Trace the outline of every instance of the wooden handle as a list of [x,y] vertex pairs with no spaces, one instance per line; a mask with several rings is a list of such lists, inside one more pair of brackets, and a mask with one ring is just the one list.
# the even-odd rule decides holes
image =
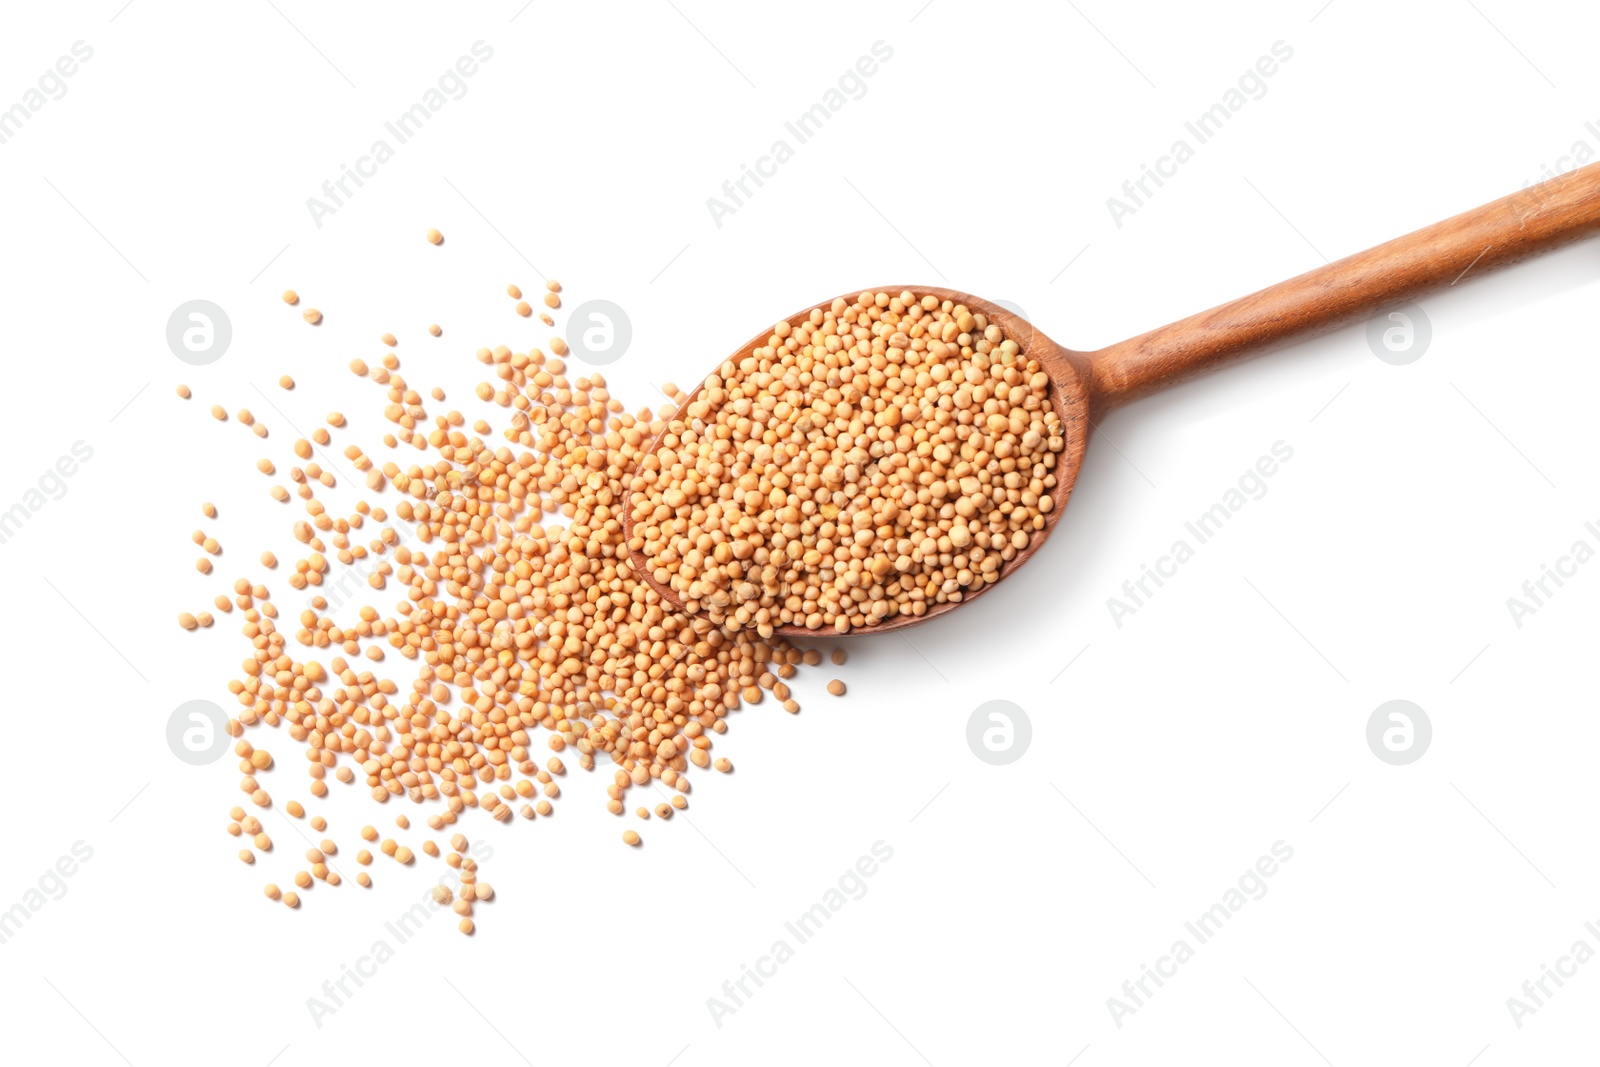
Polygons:
[[1515,262],[1591,234],[1600,228],[1600,163],[1595,163],[1234,301],[1089,354],[1095,408],[1105,410],[1221,364],[1341,326],[1429,290]]

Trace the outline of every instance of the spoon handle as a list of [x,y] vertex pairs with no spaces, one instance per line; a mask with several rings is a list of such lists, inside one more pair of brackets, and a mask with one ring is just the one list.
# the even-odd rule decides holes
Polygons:
[[1435,288],[1453,285],[1469,272],[1475,276],[1600,231],[1600,163],[1595,163],[1215,308],[1088,354],[1096,409],[1105,410],[1221,364],[1342,326]]

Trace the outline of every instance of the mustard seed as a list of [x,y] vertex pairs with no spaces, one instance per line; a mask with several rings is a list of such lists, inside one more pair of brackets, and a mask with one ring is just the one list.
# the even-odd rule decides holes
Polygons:
[[298,908],[300,903],[299,895],[292,891],[287,891],[282,894],[282,902],[287,906],[291,908]]
[[299,300],[298,294],[294,290],[290,289],[284,291],[282,295],[283,302],[291,306],[297,304]]
[[176,388],[176,392],[179,397],[183,399],[189,399],[191,395],[189,388],[183,384],[179,384]]
[[441,244],[443,240],[443,235],[437,228],[429,228],[426,233],[426,238],[428,242],[436,246]]
[[639,846],[641,842],[641,837],[637,832],[630,829],[625,831],[622,836],[623,841],[626,845],[633,846]]
[[319,309],[310,308],[303,312],[303,317],[306,322],[314,326],[321,323],[323,316]]
[[829,681],[826,688],[828,693],[835,696],[843,696],[846,690],[845,684],[840,679],[834,679]]

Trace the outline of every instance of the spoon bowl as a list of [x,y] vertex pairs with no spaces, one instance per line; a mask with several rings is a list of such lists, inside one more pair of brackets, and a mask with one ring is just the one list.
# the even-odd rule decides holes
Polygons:
[[[846,636],[859,633],[881,633],[927,621],[980,596],[1014,572],[1041,547],[1058,522],[1082,464],[1088,434],[1091,394],[1084,372],[1087,368],[1084,355],[1062,348],[1025,319],[999,305],[972,295],[938,287],[900,285],[860,288],[840,296],[849,302],[864,292],[912,292],[918,296],[929,295],[964,306],[1000,327],[1007,337],[1019,342],[1019,360],[1037,360],[1050,379],[1049,399],[1061,423],[1065,445],[1056,456],[1055,487],[1049,490],[1055,506],[1044,514],[1045,524],[1001,569],[997,581],[981,583],[958,594],[959,598],[930,604],[922,615],[898,614],[870,626],[840,635],[831,627],[811,628],[790,624],[774,626],[773,633],[787,637]],[[682,609],[681,595],[655,578],[654,569],[640,547],[635,546],[632,500],[624,509],[625,536],[636,572],[669,603]],[[727,357],[738,361],[767,343],[772,333],[769,326]],[[669,422],[685,419],[689,407],[705,388],[703,381],[684,398]],[[786,318],[792,323],[817,307],[827,308],[835,297],[809,305]],[[669,431],[665,431],[647,448],[647,454],[656,452]]]

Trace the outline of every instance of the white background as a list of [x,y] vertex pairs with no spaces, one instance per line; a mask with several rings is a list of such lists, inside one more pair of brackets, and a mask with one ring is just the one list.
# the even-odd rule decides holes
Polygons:
[[[1091,349],[1202,309],[1520,188],[1595,133],[1592,7],[1503,1],[1167,3],[554,3],[328,5],[107,0],[9,9],[0,44],[0,106],[10,106],[79,39],[95,54],[0,152],[8,384],[1,511],[81,439],[94,455],[1,551],[15,594],[5,625],[8,741],[0,910],[18,903],[78,840],[94,854],[0,951],[0,1053],[8,1062],[305,1064],[399,1055],[417,1062],[711,1064],[774,1063],[1570,1063],[1591,1050],[1600,962],[1583,968],[1519,1029],[1505,1003],[1600,920],[1593,642],[1600,565],[1589,565],[1518,629],[1505,603],[1600,518],[1592,474],[1600,245],[1584,244],[1425,300],[1432,346],[1407,367],[1380,362],[1357,326],[1116,411],[1095,435],[1063,523],[1021,576],[968,609],[899,636],[851,639],[849,665],[800,676],[801,715],[747,709],[718,744],[738,772],[700,778],[686,819],[646,826],[646,848],[624,849],[596,777],[570,774],[553,818],[463,825],[494,848],[482,872],[500,891],[469,940],[438,916],[319,1028],[306,1001],[365,953],[433,877],[380,860],[373,890],[315,888],[297,913],[262,898],[264,880],[287,884],[304,844],[272,813],[273,857],[244,868],[222,826],[238,794],[232,757],[195,769],[167,751],[166,718],[186,699],[223,703],[246,647],[236,614],[193,634],[173,624],[241,574],[266,579],[290,618],[301,600],[253,563],[265,547],[291,560],[290,516],[253,468],[336,407],[379,453],[381,392],[343,369],[394,331],[405,376],[478,416],[476,347],[543,345],[549,332],[513,315],[503,286],[560,277],[569,304],[601,296],[628,309],[635,339],[607,377],[630,408],[662,402],[651,383],[691,381],[758,329],[838,291],[934,283],[1016,303],[1062,344]],[[425,129],[319,229],[305,205],[480,38],[495,54]],[[1105,604],[1280,439],[1294,459],[1139,612],[1115,626]],[[881,39],[894,55],[810,143],[719,229],[704,203]],[[1145,207],[1116,227],[1105,203],[1281,39],[1294,57]],[[817,937],[719,1028],[706,1005],[880,839],[894,854]],[[1136,1014],[1114,1023],[1107,1004],[1280,839],[1294,858]],[[225,358],[203,369],[180,364],[163,340],[168,314],[195,297],[222,305],[235,334]],[[1013,700],[1032,718],[1032,747],[1009,767],[980,763],[965,744],[967,716],[988,699]],[[1368,715],[1396,697],[1425,708],[1435,736],[1422,760],[1394,768],[1367,749]],[[325,806],[349,868],[360,823],[393,824],[356,787]],[[265,779],[280,801],[305,794],[292,741],[258,730],[281,767]],[[267,442],[205,415],[210,403],[252,408],[272,429]],[[216,577],[194,572],[196,525],[224,542]],[[289,286],[328,317],[315,331],[277,298]]]

